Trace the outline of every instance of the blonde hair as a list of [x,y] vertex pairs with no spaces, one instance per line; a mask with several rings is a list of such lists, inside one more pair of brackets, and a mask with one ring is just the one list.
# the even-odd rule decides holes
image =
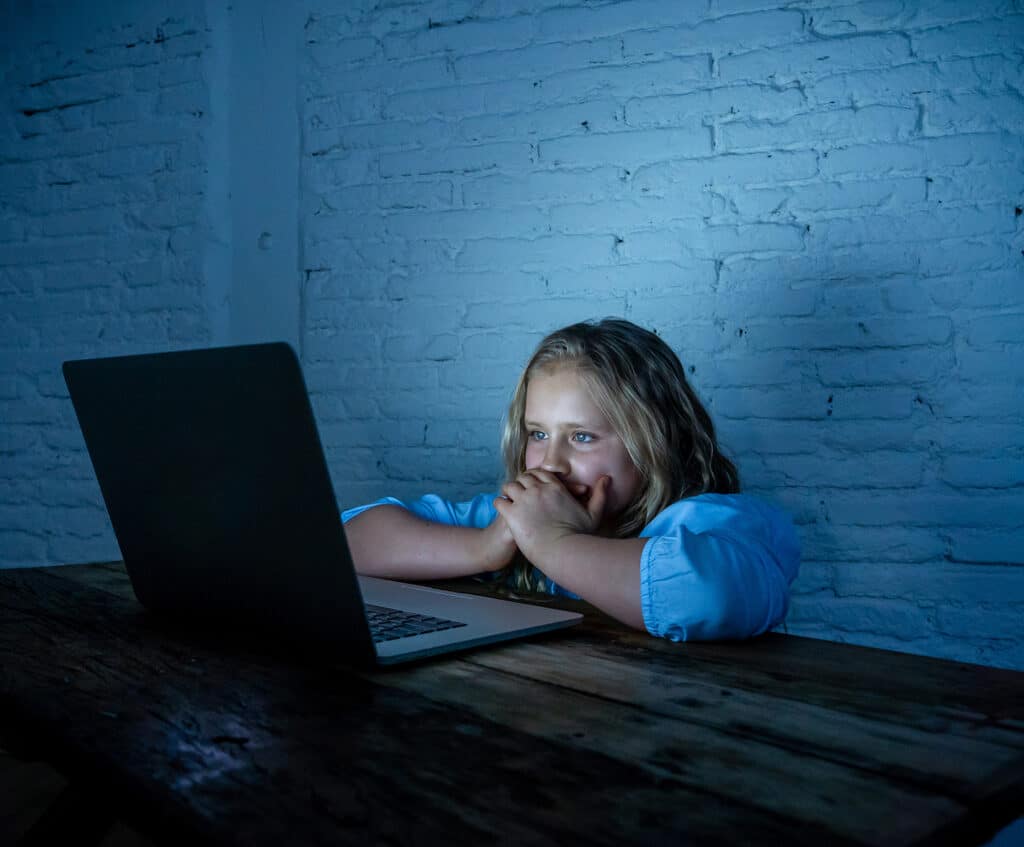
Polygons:
[[[597,405],[621,439],[641,479],[637,494],[610,528],[614,537],[633,537],[661,511],[677,500],[705,493],[738,493],[740,480],[734,464],[720,451],[711,418],[690,386],[679,358],[658,335],[621,318],[576,323],[548,335],[540,344],[523,370],[513,393],[502,436],[502,454],[507,482],[524,473],[527,435],[524,421],[527,389],[532,375],[567,366],[576,369]],[[536,590],[543,582],[523,556],[518,556],[509,567],[515,589]]]

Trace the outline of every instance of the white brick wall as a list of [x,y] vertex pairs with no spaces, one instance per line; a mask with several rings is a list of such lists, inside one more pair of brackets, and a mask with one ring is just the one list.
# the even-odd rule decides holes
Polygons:
[[512,2],[367,4],[341,15],[311,4],[300,68],[307,373],[343,504],[433,490],[459,498],[494,486],[499,423],[511,385],[535,341],[546,331],[575,319],[616,313],[658,330],[680,353],[738,463],[747,490],[781,503],[796,513],[806,556],[789,620],[788,631],[1024,668],[1024,306],[1021,206],[1024,202],[1024,18],[1020,4],[989,2],[832,4],[819,2],[599,3]]
[[121,3],[118,14],[92,16],[104,7],[63,10],[61,16],[10,4],[0,58],[3,112],[0,134],[0,486],[0,562],[7,565],[117,558],[118,552],[59,370],[63,359],[187,346],[209,340],[210,307],[205,299],[197,234],[201,232],[207,164],[202,137],[209,105],[202,63],[208,40],[201,3],[179,4],[164,13],[146,12],[147,3]]
[[[1024,234],[1024,10],[1019,2],[872,2],[488,0],[247,6],[248,21],[218,1],[196,2],[158,14],[147,3],[112,3],[54,35],[52,21],[17,21],[0,56],[4,101],[0,133],[0,562],[21,565],[117,555],[58,371],[64,357],[201,344],[233,337],[224,275],[260,267],[256,235],[297,239],[301,268],[297,335],[341,504],[432,490],[457,498],[494,487],[500,419],[513,381],[537,339],[555,326],[591,316],[623,315],[659,331],[681,355],[739,465],[746,489],[790,508],[799,523],[806,551],[788,631],[1024,669],[1024,378]],[[298,78],[293,105],[280,84],[271,97],[275,127],[294,105],[302,137],[298,162],[284,138],[260,151],[254,108],[274,80],[239,97],[236,87],[265,65]],[[299,186],[296,233],[265,210],[287,209],[260,171]],[[248,52],[250,30],[279,39],[273,63]],[[291,287],[280,253],[263,292]],[[280,33],[300,28],[291,69]],[[225,157],[243,165],[244,186],[225,178]],[[246,337],[258,334],[259,310],[248,304]],[[223,198],[245,188],[245,215]]]

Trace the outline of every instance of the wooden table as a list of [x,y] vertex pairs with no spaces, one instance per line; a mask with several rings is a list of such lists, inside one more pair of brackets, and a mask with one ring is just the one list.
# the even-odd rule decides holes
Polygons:
[[43,828],[72,821],[80,839],[99,832],[117,815],[159,843],[262,844],[777,844],[796,845],[977,844],[1021,813],[1024,790],[1024,674],[777,634],[737,644],[673,644],[632,632],[585,607],[589,619],[575,630],[383,672],[356,671],[165,626],[138,606],[121,565],[112,564],[0,572],[0,744],[51,760],[72,782]]

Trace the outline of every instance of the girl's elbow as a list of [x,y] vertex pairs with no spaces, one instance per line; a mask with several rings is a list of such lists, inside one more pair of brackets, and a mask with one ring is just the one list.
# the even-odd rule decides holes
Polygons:
[[700,594],[699,602],[685,604],[659,622],[656,627],[648,626],[648,631],[652,634],[673,641],[703,641],[744,640],[761,634],[780,622],[785,612],[784,605],[779,619],[774,621],[771,609],[773,604],[770,598],[752,596],[739,587],[718,583],[707,586]]
[[[663,555],[656,570],[647,571],[655,578],[645,579],[643,608],[648,631],[653,635],[674,641],[741,640],[757,636],[777,625],[784,619],[788,603],[788,582],[781,570],[769,555],[755,549],[713,537],[699,537],[703,545],[685,549],[688,555],[680,559]],[[691,546],[697,542],[690,538]]]

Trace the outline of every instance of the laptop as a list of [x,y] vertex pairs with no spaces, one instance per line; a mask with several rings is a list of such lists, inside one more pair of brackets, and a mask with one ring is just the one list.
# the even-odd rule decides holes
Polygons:
[[266,635],[356,665],[389,664],[545,632],[578,623],[583,616],[571,612],[356,575],[298,359],[291,346],[282,342],[64,362],[63,373],[133,589],[141,604],[152,611],[254,635]]

